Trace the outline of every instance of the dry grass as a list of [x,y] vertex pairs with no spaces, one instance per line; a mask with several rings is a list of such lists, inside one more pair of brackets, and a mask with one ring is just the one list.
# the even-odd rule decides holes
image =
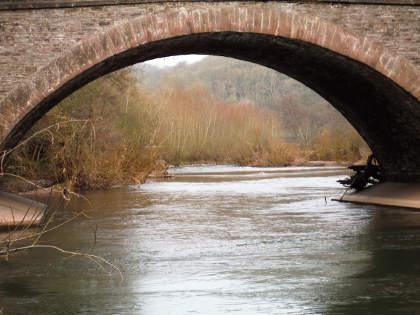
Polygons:
[[246,165],[284,165],[290,163],[293,159],[292,155],[296,153],[296,146],[285,143],[282,134],[281,123],[277,113],[273,111],[259,109],[249,103],[233,104],[227,104],[215,98],[206,89],[199,87],[193,87],[186,89],[181,86],[174,86],[162,91],[153,98],[157,104],[152,105],[157,112],[155,117],[159,117],[159,121],[155,143],[159,149],[159,153],[162,158],[172,164],[188,163],[198,161],[204,161],[227,162]]
[[282,119],[276,111],[259,108],[250,103],[228,104],[218,99],[207,90],[199,86],[184,87],[167,81],[164,87],[152,91],[140,86],[128,71],[120,71],[94,81],[65,100],[44,117],[29,134],[34,136],[14,151],[7,172],[35,181],[40,179],[52,184],[61,184],[63,188],[86,190],[107,188],[122,183],[142,183],[155,168],[156,161],[163,159],[171,164],[193,163],[199,161],[208,161],[260,166],[283,166],[302,159],[348,161],[360,160],[364,143],[354,130],[347,128],[326,128],[303,147],[284,141]]

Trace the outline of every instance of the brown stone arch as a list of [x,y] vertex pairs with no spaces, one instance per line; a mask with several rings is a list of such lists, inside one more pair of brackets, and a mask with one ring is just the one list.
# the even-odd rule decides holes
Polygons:
[[324,97],[352,123],[369,144],[391,179],[407,181],[420,181],[420,72],[405,59],[369,41],[313,16],[299,15],[274,9],[262,9],[249,4],[240,6],[226,6],[203,9],[183,8],[156,15],[143,16],[118,25],[83,41],[26,80],[3,100],[0,108],[2,149],[8,149],[17,144],[27,130],[54,105],[80,87],[100,76],[123,67],[152,58],[179,54],[198,53],[228,56],[261,64],[285,73],[304,83]]

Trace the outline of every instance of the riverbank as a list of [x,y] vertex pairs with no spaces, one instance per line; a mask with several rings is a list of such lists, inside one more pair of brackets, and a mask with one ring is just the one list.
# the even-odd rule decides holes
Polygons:
[[[178,165],[168,165],[169,168],[179,167],[194,166],[204,166],[227,165],[236,165],[240,166],[261,167],[294,167],[298,166],[311,167],[336,166],[346,166],[354,163],[347,162],[329,161],[324,161],[316,160],[312,161],[302,160],[299,159],[287,164],[277,165],[265,165],[249,164],[251,165],[245,164],[245,165],[229,163],[222,163],[214,161],[201,161],[194,163],[181,163]],[[364,161],[359,161],[355,164],[363,164]]]
[[[63,190],[67,189],[63,183],[58,183],[54,184],[52,181],[43,179],[31,179],[30,183],[14,177],[3,177],[0,183],[0,191],[5,191],[24,196],[54,194],[62,194]],[[172,176],[168,174],[168,169],[177,167],[196,166],[230,165],[233,163],[222,163],[214,161],[200,161],[193,163],[182,163],[178,165],[171,165],[162,160],[156,162],[154,167],[147,175],[143,174],[144,179],[140,182],[136,181],[135,184],[140,184],[150,178],[168,178]],[[294,167],[298,166],[313,167],[347,166],[351,162],[324,161],[307,161],[302,159],[298,159],[286,165],[253,165],[255,164],[247,165],[242,165],[240,166],[263,167]],[[82,193],[82,190],[76,188],[75,190]],[[126,182],[126,184],[130,184],[133,182]],[[93,189],[97,191],[102,189]]]

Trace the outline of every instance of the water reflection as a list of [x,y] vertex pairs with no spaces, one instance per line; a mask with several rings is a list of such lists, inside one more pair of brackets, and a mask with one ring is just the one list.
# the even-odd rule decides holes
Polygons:
[[341,283],[335,285],[335,289],[330,295],[338,300],[330,302],[329,314],[351,314],[360,313],[383,314],[416,314],[420,309],[420,250],[420,212],[401,209],[385,208],[372,207],[374,214],[369,222],[366,233],[359,236],[360,243],[359,248],[369,253],[369,259],[363,270],[350,277],[345,286]]
[[[38,250],[20,254],[0,263],[0,302],[5,314],[84,314],[191,314],[375,314],[416,313],[419,306],[420,213],[379,207],[336,203],[324,198],[339,195],[343,189],[335,182],[346,170],[338,168],[243,168],[227,166],[176,168],[174,179],[150,182],[144,185],[116,188],[110,191],[90,193],[88,197],[95,209],[90,220],[79,218],[75,222],[49,234],[44,240],[70,250],[88,250],[93,244],[93,230],[98,226],[95,254],[105,257],[124,270],[125,282],[120,287],[118,277],[111,277],[99,271],[96,266],[81,258],[65,258],[49,250]],[[72,206],[78,209],[87,205],[75,202]],[[68,218],[64,211],[60,220]]]

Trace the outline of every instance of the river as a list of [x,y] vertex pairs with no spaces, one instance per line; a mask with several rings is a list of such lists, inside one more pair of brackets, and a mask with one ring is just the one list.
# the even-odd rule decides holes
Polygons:
[[[117,272],[109,276],[86,258],[64,256],[51,249],[34,249],[11,256],[9,261],[0,260],[0,314],[142,314],[146,315],[187,314],[412,314],[420,313],[420,213],[408,210],[334,202],[329,198],[341,195],[344,189],[335,182],[348,172],[343,168],[335,167],[255,168],[222,165],[175,168],[170,171],[176,176],[171,179],[150,181],[143,185],[118,187],[108,191],[97,191],[86,195],[91,202],[90,219],[82,217],[43,237],[42,244],[53,244],[68,250],[87,252],[96,240],[92,253],[103,257],[123,270],[124,279],[121,284]],[[88,207],[85,201],[73,200],[71,207],[76,210]],[[62,222],[72,215],[63,210],[58,213],[56,223]]]

